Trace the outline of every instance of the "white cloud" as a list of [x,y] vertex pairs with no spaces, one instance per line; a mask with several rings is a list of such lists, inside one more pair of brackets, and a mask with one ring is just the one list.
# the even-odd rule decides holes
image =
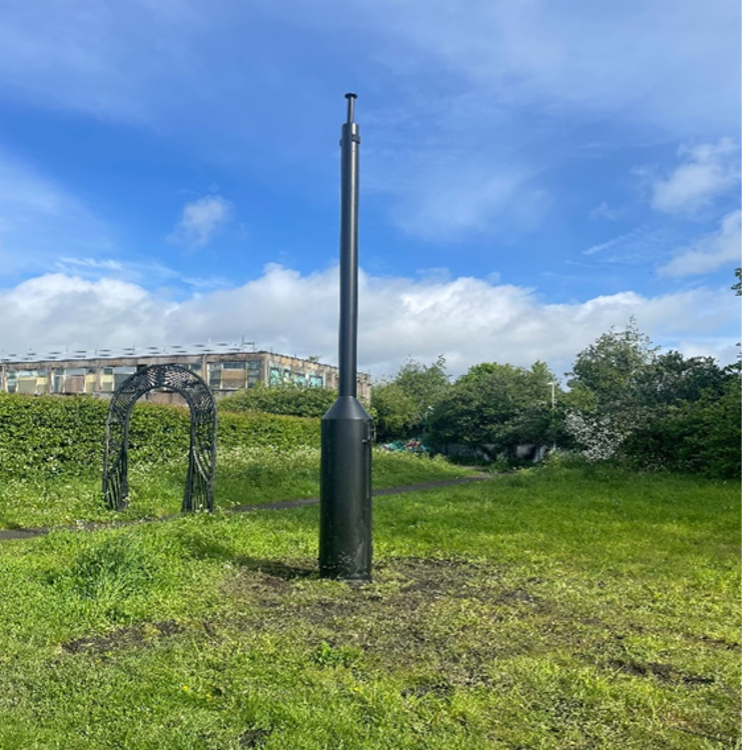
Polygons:
[[731,266],[739,266],[741,262],[741,211],[736,211],[728,214],[722,219],[720,229],[704,237],[692,245],[679,252],[674,259],[659,269],[660,274],[668,276],[683,276],[707,273],[727,264]]
[[0,347],[6,353],[22,353],[31,349],[39,354],[52,350],[94,349],[100,347],[120,347],[129,346],[145,337],[150,341],[160,342],[164,316],[171,306],[158,300],[138,285],[109,278],[92,281],[63,274],[49,274],[28,280],[11,289],[0,292],[0,304],[4,310],[4,324]]
[[703,144],[691,147],[683,145],[678,152],[683,161],[667,178],[656,181],[652,187],[652,206],[657,210],[672,214],[687,213],[694,213],[708,206],[718,197],[736,187],[740,181],[739,149],[730,139],[724,138],[714,144]]
[[[730,290],[699,289],[650,298],[628,292],[565,304],[543,304],[534,290],[472,278],[384,278],[360,274],[360,366],[378,376],[394,373],[407,356],[429,363],[444,353],[451,373],[459,374],[475,363],[489,360],[528,366],[538,359],[547,361],[559,375],[569,369],[576,353],[612,326],[624,326],[632,314],[655,341],[669,347],[684,347],[732,361],[737,353],[739,306]],[[338,268],[304,276],[290,269],[271,264],[260,277],[238,288],[199,293],[180,303],[161,298],[135,284],[113,279],[88,280],[59,274],[38,277],[0,294],[3,323],[0,346],[5,352],[85,349],[196,343],[208,340],[239,341],[243,335],[261,348],[299,356],[321,354],[324,361],[336,361],[338,320]]]
[[192,247],[202,247],[208,244],[219,230],[232,218],[232,204],[219,195],[210,195],[187,203],[182,210],[181,217],[174,231],[169,237],[172,241]]

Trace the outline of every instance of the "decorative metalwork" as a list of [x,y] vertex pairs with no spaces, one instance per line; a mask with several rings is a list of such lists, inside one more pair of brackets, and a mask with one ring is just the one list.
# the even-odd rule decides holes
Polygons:
[[156,389],[167,389],[178,392],[188,403],[191,417],[188,471],[182,506],[184,512],[206,509],[212,512],[214,501],[214,477],[216,458],[216,411],[213,396],[205,382],[189,369],[175,364],[144,366],[126,379],[115,393],[109,407],[106,424],[106,440],[102,488],[105,501],[111,509],[120,510],[126,508],[129,490],[128,483],[128,450],[130,419],[134,403],[148,391]]

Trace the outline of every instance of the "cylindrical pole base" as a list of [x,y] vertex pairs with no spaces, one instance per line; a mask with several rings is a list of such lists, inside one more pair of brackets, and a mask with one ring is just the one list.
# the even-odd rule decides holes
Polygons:
[[340,397],[322,419],[322,432],[319,565],[321,577],[345,580],[370,581],[372,560],[371,475],[371,418],[357,399],[352,397]]

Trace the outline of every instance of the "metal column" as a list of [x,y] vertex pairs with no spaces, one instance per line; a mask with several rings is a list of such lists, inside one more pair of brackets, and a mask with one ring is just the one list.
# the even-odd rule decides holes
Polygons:
[[321,577],[347,580],[371,580],[372,553],[371,482],[371,419],[357,398],[358,262],[358,207],[360,138],[358,125],[354,121],[354,104],[357,94],[347,94],[347,121],[342,125],[341,151],[340,312],[339,351],[339,397],[323,418],[321,428],[321,487],[319,565]]

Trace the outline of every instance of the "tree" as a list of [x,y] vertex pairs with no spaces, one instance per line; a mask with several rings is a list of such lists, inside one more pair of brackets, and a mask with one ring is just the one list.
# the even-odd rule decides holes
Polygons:
[[663,407],[682,401],[697,401],[704,395],[714,398],[720,398],[730,377],[712,357],[699,357],[685,358],[680,352],[672,350],[657,356],[636,374],[635,384],[636,398],[647,415]]
[[584,400],[588,394],[595,407],[604,412],[609,411],[618,412],[625,411],[635,403],[635,391],[640,377],[646,367],[657,358],[658,347],[653,347],[649,338],[639,330],[635,318],[631,317],[626,328],[617,332],[613,327],[577,355],[572,372],[567,373],[568,385],[572,390],[577,391]]
[[[737,279],[736,283],[730,288],[735,292],[736,296],[742,296],[742,267],[735,268],[735,275]],[[739,353],[738,357],[738,361],[735,366],[735,368],[739,373],[741,370],[741,354]],[[742,343],[738,342],[737,346],[740,347]]]
[[617,452],[626,438],[643,420],[642,399],[638,398],[638,389],[646,370],[657,358],[658,348],[652,346],[650,339],[639,330],[635,319],[631,317],[626,328],[619,331],[613,327],[577,355],[572,372],[567,373],[570,392],[566,399],[566,429],[588,458],[610,458]]
[[429,420],[431,439],[436,444],[459,443],[486,450],[492,454],[514,453],[517,446],[524,443],[537,444],[551,442],[552,412],[550,384],[557,381],[544,363],[538,361],[529,369],[494,363],[486,363],[474,366],[456,381],[434,409]]
[[428,366],[411,359],[407,360],[394,377],[377,385],[372,388],[371,404],[377,410],[378,422],[378,434],[381,439],[404,438],[422,431],[426,428],[428,416],[450,387],[444,356],[439,356],[436,362]]
[[371,395],[371,403],[376,413],[376,420],[377,439],[385,441],[408,436],[418,423],[419,410],[414,398],[395,382],[378,384],[373,387]]
[[652,421],[638,429],[628,439],[624,448],[625,454],[630,463],[640,468],[659,468],[675,471],[698,473],[717,478],[736,478],[741,476],[741,386],[739,377],[732,375],[727,378],[720,392],[709,390],[703,392],[699,398],[679,401],[669,406]]
[[[692,455],[710,455],[699,447],[710,430],[717,435],[735,434],[735,427],[729,420],[739,420],[739,415],[719,407],[720,400],[730,401],[730,381],[736,377],[729,368],[721,368],[712,357],[685,357],[675,350],[660,354],[648,338],[638,330],[632,318],[626,330],[619,332],[612,329],[578,355],[569,382],[571,390],[566,399],[568,406],[565,427],[585,457],[591,460],[616,458],[625,460],[635,466],[698,471],[701,465]],[[712,430],[710,418],[713,413],[725,423]]]
[[420,423],[424,422],[429,408],[434,406],[443,396],[450,386],[449,378],[446,373],[446,360],[441,354],[435,362],[428,366],[410,359],[404,364],[392,381],[415,402],[417,411],[417,418]]

